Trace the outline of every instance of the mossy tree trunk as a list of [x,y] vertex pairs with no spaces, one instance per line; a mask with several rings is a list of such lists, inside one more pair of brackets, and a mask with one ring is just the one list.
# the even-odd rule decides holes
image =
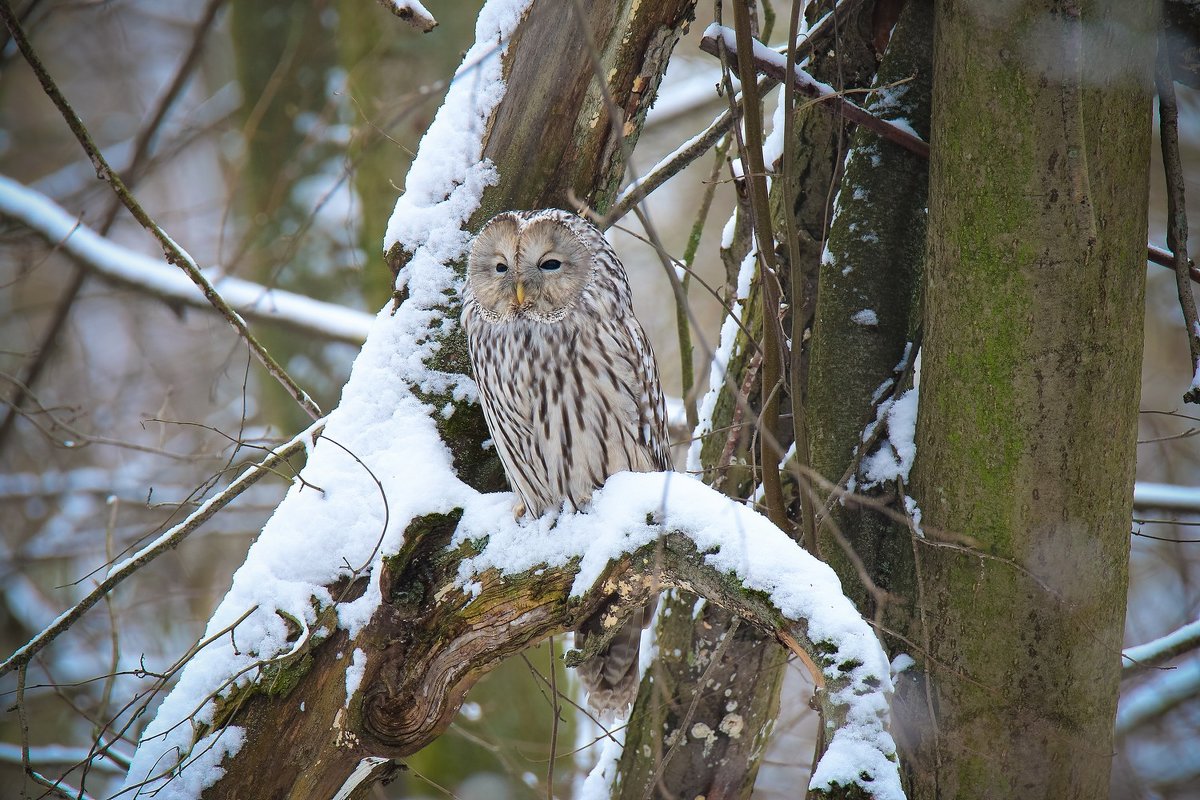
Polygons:
[[[928,534],[917,550],[922,632],[912,652],[928,678],[928,695],[918,679],[907,684],[936,716],[909,759],[914,798],[1091,798],[1107,796],[1124,618],[1140,368],[1155,2],[1116,0],[1083,2],[950,0],[937,7],[925,323],[914,489]],[[968,538],[970,546],[943,546],[947,534]]]
[[[836,216],[830,230],[826,256],[821,265],[811,349],[806,410],[809,424],[812,467],[829,481],[839,484],[868,448],[862,437],[882,402],[902,389],[898,369],[919,327],[919,284],[924,253],[928,166],[925,160],[869,131],[856,131],[838,196]],[[870,580],[882,590],[907,600],[913,584],[911,548],[906,530],[878,512],[852,503],[832,503],[830,516],[821,527],[819,541],[822,557],[837,571],[847,593],[868,617],[882,613],[887,627],[904,632],[907,608],[898,604],[880,609],[835,535],[840,533],[860,558]],[[867,99],[866,108],[886,120],[905,120],[920,135],[927,139],[932,81],[933,0],[909,0],[893,33],[875,81],[876,89]],[[870,492],[878,497],[896,490],[892,485]]]

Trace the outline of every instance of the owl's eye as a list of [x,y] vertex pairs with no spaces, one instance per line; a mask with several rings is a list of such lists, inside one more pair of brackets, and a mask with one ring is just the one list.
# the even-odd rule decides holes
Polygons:
[[508,266],[502,262],[495,265],[495,271],[500,274],[507,272]]
[[553,259],[548,259],[540,264],[539,268],[544,271],[557,271],[561,266],[561,261]]

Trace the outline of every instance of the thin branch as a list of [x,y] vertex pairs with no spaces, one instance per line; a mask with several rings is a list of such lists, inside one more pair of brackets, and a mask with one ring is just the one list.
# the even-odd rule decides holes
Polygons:
[[429,11],[417,0],[378,0],[379,4],[399,18],[403,20],[417,30],[423,33],[429,33],[439,24]]
[[182,269],[201,290],[206,298],[235,329],[267,371],[314,420],[320,418],[322,412],[309,395],[301,389],[250,332],[241,316],[228,305],[201,271],[192,257],[158,226],[132,195],[122,179],[111,167],[33,49],[7,0],[0,0],[0,15],[25,58],[37,76],[46,94],[54,103],[96,168],[97,176],[109,184],[136,220],[158,240],[168,261]]
[[1178,124],[1178,108],[1170,68],[1168,47],[1165,37],[1160,34],[1158,58],[1155,78],[1159,100],[1160,138],[1166,182],[1167,208],[1167,242],[1172,254],[1179,301],[1184,316],[1192,368],[1192,382],[1182,398],[1187,402],[1200,404],[1200,322],[1191,286],[1188,253],[1188,226],[1185,204],[1185,182],[1179,145]]
[[1124,661],[1122,673],[1123,679],[1146,670],[1162,665],[1184,653],[1200,648],[1200,620],[1196,620],[1150,642],[1125,649],[1122,654]]
[[[599,228],[605,230],[632,210],[635,205],[712,148],[732,126],[736,109],[730,109],[721,113],[702,131],[662,160],[645,176],[626,187],[601,220],[596,221]],[[837,22],[844,19],[861,0],[841,0],[834,9],[815,24],[806,39],[792,50],[793,58],[800,59],[809,55],[833,37]],[[775,87],[779,81],[769,76],[764,76],[758,83],[758,96],[763,96]],[[735,108],[741,104],[740,94],[734,104]]]
[[[929,145],[912,132],[880,118],[849,101],[830,87],[817,81],[797,66],[792,73],[797,90],[810,97],[818,104],[872,131],[923,158],[929,158]],[[759,43],[754,42],[754,67],[757,72],[782,82],[787,74],[786,63],[782,56]],[[719,40],[732,50],[735,42],[735,32],[715,24],[706,31],[700,45],[701,50],[712,55],[718,55]],[[1160,248],[1147,244],[1147,261],[1176,270],[1176,258]],[[1200,283],[1200,271],[1191,260],[1185,258],[1184,263],[1189,277],[1194,282]]]
[[[163,95],[150,122],[141,129],[133,146],[133,153],[126,171],[126,180],[134,180],[148,153],[149,145],[197,64],[218,9],[225,0],[210,0],[193,35],[192,44],[167,91]],[[80,294],[85,282],[85,271],[77,267],[59,298],[49,323],[43,332],[32,359],[23,370],[20,381],[23,386],[33,386],[40,376]],[[20,408],[26,398],[25,389],[18,389],[10,401],[0,426],[0,450],[10,433]],[[114,199],[105,214],[100,227],[101,235],[107,235],[121,204]]]
[[23,666],[69,628],[88,610],[114,588],[145,565],[164,553],[175,548],[189,535],[248,488],[292,456],[304,451],[323,429],[324,421],[319,420],[303,432],[269,454],[266,458],[243,471],[228,487],[208,500],[183,520],[124,561],[112,567],[104,579],[95,586],[91,592],[0,664],[0,676]]
[[[729,130],[733,123],[734,116],[731,110],[726,110],[712,121],[706,128],[656,164],[645,177],[632,182],[621,193],[597,224],[602,230],[606,230],[630,212],[638,203],[711,149]],[[774,82],[765,80],[760,83],[762,91],[768,91]]]
[[[750,196],[750,208],[760,266],[763,326],[762,400],[761,415],[766,425],[773,424],[779,417],[779,395],[776,389],[782,381],[782,339],[779,324],[780,299],[778,292],[778,279],[762,149],[763,140],[761,110],[756,80],[743,81],[743,124],[745,136],[741,154]],[[754,41],[751,36],[749,0],[735,0],[733,7],[737,26],[736,45],[737,60],[743,74],[753,73]],[[765,469],[762,478],[765,501],[770,519],[785,532],[790,528],[783,501],[781,477],[777,469]],[[764,436],[760,438],[762,463],[769,466],[779,463],[784,454],[772,441],[773,437]],[[727,38],[723,43],[730,52],[734,49]]]
[[[873,131],[923,158],[929,158],[929,145],[914,133],[882,119],[849,101],[829,86],[818,81],[798,66],[791,71],[794,88],[830,111]],[[755,72],[766,75],[778,82],[783,82],[788,73],[785,58],[758,42],[752,42],[753,54],[747,63],[739,66],[739,77],[747,73]],[[719,47],[723,46],[731,50],[735,47],[736,33],[730,29],[714,24],[705,33],[700,45],[701,50],[711,55],[717,55]],[[748,83],[743,77],[743,87]]]
[[693,360],[694,353],[687,308],[695,258],[707,221],[721,169],[730,143],[727,137],[717,148],[714,162],[683,256],[684,268],[681,280],[682,296],[676,300],[676,320],[680,354],[682,399],[688,432],[694,431],[698,424],[695,375]]
[[[83,225],[44,194],[0,175],[0,217],[13,219],[27,226],[48,243],[57,246],[80,266],[104,279],[173,303],[180,303],[208,311],[216,310],[192,282],[160,260],[119,245]],[[281,290],[274,289],[230,276],[220,279],[221,290],[227,302],[239,313],[250,319],[280,324],[308,334],[353,344],[362,344],[374,318],[368,313]]]
[[[805,389],[807,378],[803,356],[808,301],[795,215],[789,210],[783,214],[786,230],[788,261],[791,289],[791,325],[790,392],[795,456],[803,468],[811,465],[811,456],[805,402]],[[795,83],[790,81],[784,84],[784,143],[781,166],[784,198],[795,198],[798,194],[795,170],[795,148],[791,146],[794,134]],[[804,547],[815,555],[819,555],[814,504],[802,499],[800,510],[801,522],[801,541]],[[790,46],[798,36],[800,14],[804,4],[799,0],[793,0],[790,11],[786,71],[793,74],[796,67],[794,47]]]

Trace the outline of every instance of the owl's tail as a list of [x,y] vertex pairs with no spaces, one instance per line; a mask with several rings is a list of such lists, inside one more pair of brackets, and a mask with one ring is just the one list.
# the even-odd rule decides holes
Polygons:
[[[627,619],[611,641],[600,652],[578,665],[577,672],[588,694],[588,704],[604,722],[625,714],[632,705],[638,692],[638,674],[640,643],[642,630],[650,622],[656,604],[655,600]],[[603,608],[585,622],[575,636],[575,647],[582,650],[588,637],[602,633],[605,608]]]

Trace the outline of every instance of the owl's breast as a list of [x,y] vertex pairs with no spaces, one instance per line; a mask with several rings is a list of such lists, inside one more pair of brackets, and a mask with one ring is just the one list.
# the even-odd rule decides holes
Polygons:
[[623,470],[648,471],[658,468],[639,428],[646,416],[637,405],[644,392],[637,378],[639,356],[623,345],[614,325],[578,325],[570,314],[557,324],[517,320],[499,324],[466,319],[471,358],[487,423],[511,484],[532,514],[539,515],[568,501],[574,508],[580,508],[609,476]]

